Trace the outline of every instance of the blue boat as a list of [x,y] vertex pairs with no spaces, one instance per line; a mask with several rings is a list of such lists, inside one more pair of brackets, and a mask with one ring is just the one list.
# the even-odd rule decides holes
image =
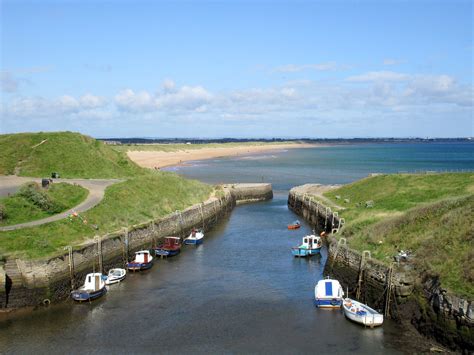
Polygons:
[[174,256],[180,253],[181,247],[181,238],[177,237],[165,237],[164,243],[160,245],[160,246],[153,249],[155,251],[155,255],[158,256],[165,257]]
[[339,281],[327,278],[319,281],[315,287],[315,298],[314,302],[316,307],[323,308],[339,308],[342,306],[344,294],[342,287],[339,282]]
[[86,275],[86,278],[83,286],[78,289],[71,292],[71,298],[76,301],[79,302],[91,301],[101,297],[107,293],[107,289],[103,278],[101,273],[91,273]]
[[148,250],[143,250],[135,253],[135,260],[132,261],[127,263],[127,269],[131,271],[141,271],[149,269],[153,266],[153,258]]
[[315,255],[320,253],[320,250],[322,246],[322,242],[321,237],[313,235],[308,235],[303,238],[302,243],[298,246],[292,248],[292,254],[296,257],[303,257]]
[[189,245],[198,245],[203,243],[204,234],[202,230],[196,230],[193,228],[190,235],[186,238],[184,240],[184,244]]

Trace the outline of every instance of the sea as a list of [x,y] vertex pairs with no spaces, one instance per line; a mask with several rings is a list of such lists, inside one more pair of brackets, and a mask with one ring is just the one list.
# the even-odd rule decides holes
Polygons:
[[287,208],[287,194],[291,187],[307,183],[345,184],[367,176],[372,173],[474,171],[474,143],[383,144],[345,145],[276,151],[255,155],[191,162],[183,166],[168,169],[184,176],[210,183],[255,182],[271,182],[274,189],[274,198],[269,201],[240,205],[226,218],[205,235],[204,243],[199,246],[186,246],[180,255],[166,260],[157,260],[153,268],[143,273],[129,274],[124,282],[111,286],[106,296],[89,304],[74,304],[69,301],[0,321],[0,353],[26,354],[102,353],[225,354],[347,354],[397,354],[429,351],[429,345],[388,319],[381,328],[366,329],[345,319],[341,312],[318,309],[313,306],[314,286],[322,278],[328,252],[324,247],[320,255],[307,260],[294,258],[290,251],[311,228],[306,223],[297,231],[288,231],[286,225],[298,217]]

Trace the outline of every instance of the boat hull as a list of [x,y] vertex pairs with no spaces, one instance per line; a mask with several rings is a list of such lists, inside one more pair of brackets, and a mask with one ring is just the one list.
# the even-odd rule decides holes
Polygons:
[[342,305],[342,300],[340,299],[334,298],[330,299],[324,298],[316,298],[314,301],[314,305],[319,308],[339,309]]
[[321,248],[313,249],[296,248],[292,248],[292,255],[296,257],[305,257],[319,254]]
[[153,262],[144,263],[130,262],[128,263],[127,264],[127,269],[131,271],[141,271],[150,269],[153,265]]
[[167,249],[155,249],[155,255],[158,256],[167,257],[171,257],[179,254],[180,253],[180,249],[169,250]]
[[288,225],[288,229],[291,230],[295,230],[300,228],[300,225]]
[[91,301],[97,299],[101,297],[107,293],[107,289],[108,288],[104,287],[96,291],[80,290],[75,290],[71,292],[71,297],[74,301],[78,302],[82,302]]
[[105,280],[105,284],[107,285],[111,285],[112,284],[118,283],[124,280],[126,276],[126,274],[120,277],[112,278],[107,278],[107,280]]
[[199,245],[203,243],[203,238],[199,239],[186,239],[184,240],[184,244],[189,245]]
[[359,302],[351,300],[348,304],[347,299],[343,305],[343,309],[345,317],[350,320],[356,323],[372,328],[383,324],[383,315],[377,312],[371,308]]

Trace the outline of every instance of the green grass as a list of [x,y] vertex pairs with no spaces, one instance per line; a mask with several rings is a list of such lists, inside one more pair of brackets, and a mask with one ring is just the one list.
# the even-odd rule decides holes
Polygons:
[[291,144],[301,144],[298,142],[282,142],[247,142],[217,143],[195,144],[134,144],[118,145],[110,146],[115,150],[123,152],[132,151],[156,151],[173,152],[183,150],[196,150],[206,148],[227,148],[247,146],[263,146],[268,145]]
[[101,142],[78,133],[68,132],[41,133],[27,133],[0,135],[0,175],[10,175],[15,174],[21,176],[50,177],[52,172],[58,172],[63,178],[117,178],[130,177],[144,172],[123,153],[113,149]]
[[[87,221],[86,225],[78,218],[68,219],[36,227],[6,232],[0,232],[0,253],[7,257],[24,257],[30,259],[39,258],[54,255],[63,251],[63,247],[67,245],[75,245],[98,234],[102,235],[130,225],[142,223],[154,219],[162,217],[177,210],[181,210],[192,205],[206,200],[212,192],[212,187],[194,180],[184,179],[173,173],[161,172],[151,172],[108,187],[103,201],[97,206],[81,215]],[[91,225],[97,225],[100,229],[94,230]]]
[[[346,237],[351,247],[358,250],[370,250],[373,257],[389,263],[398,250],[411,250],[416,254],[415,263],[420,270],[438,275],[444,286],[462,296],[474,298],[474,274],[472,267],[474,260],[474,252],[472,247],[474,240],[474,173],[457,173],[453,174],[404,175],[385,175],[368,178],[326,193],[326,197],[341,204],[341,200],[348,198],[351,202],[342,205],[347,209],[339,211],[339,215],[347,220],[340,236]],[[366,208],[364,203],[369,200],[374,201],[374,208]],[[335,195],[339,195],[341,199],[336,200]]]
[[[43,210],[39,207],[24,197],[18,194],[16,194],[9,197],[1,198],[0,203],[5,206],[6,218],[0,221],[0,226],[12,225],[48,217],[54,214]],[[79,186],[65,183],[56,183],[51,186],[45,193],[56,206],[62,206],[61,210],[56,212],[58,213],[76,206],[86,198],[88,194],[88,190]]]

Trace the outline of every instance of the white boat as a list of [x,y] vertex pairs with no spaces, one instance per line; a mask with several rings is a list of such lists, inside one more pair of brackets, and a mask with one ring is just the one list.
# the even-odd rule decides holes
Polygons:
[[109,285],[117,283],[125,279],[126,275],[126,270],[121,268],[113,268],[115,269],[110,269],[106,278],[105,283],[107,285]]
[[351,320],[362,325],[371,327],[379,326],[383,324],[383,315],[366,305],[352,299],[346,298],[343,303],[343,310],[346,317]]
[[104,276],[100,273],[88,273],[83,286],[71,292],[71,297],[76,301],[80,302],[87,301],[91,301],[100,297],[107,293],[107,289],[102,276]]
[[316,307],[323,308],[340,308],[342,304],[344,293],[339,281],[327,278],[319,281],[315,287],[315,298],[314,302]]
[[292,248],[292,254],[296,257],[304,257],[319,254],[322,246],[322,241],[321,237],[313,235],[306,235],[302,240],[302,244]]
[[202,243],[203,242],[204,234],[202,230],[197,230],[193,229],[188,237],[184,239],[184,244],[191,245],[198,245]]

